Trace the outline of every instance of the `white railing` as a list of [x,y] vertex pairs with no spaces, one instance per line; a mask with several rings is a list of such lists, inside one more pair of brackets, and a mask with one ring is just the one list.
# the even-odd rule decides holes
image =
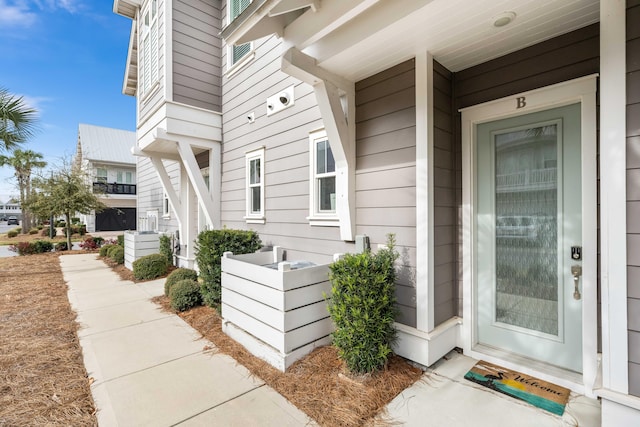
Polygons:
[[546,168],[542,169],[533,169],[507,174],[500,174],[496,175],[496,191],[500,192],[518,190],[538,190],[555,188],[557,181],[557,168]]

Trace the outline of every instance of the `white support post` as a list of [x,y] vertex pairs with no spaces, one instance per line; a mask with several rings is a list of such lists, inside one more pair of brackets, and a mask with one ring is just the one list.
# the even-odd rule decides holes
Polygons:
[[216,215],[215,208],[212,198],[206,186],[204,179],[200,174],[200,170],[190,144],[182,138],[177,143],[178,151],[187,175],[194,188],[198,200],[209,222],[213,225],[215,219],[220,215]]
[[433,218],[434,214],[433,183],[433,90],[433,59],[431,53],[426,52],[416,55],[416,67],[415,71],[416,85],[416,217],[417,259],[416,288],[416,329],[429,333],[435,328],[434,305],[434,255],[433,251],[434,241],[434,225]]
[[161,158],[156,156],[150,156],[149,158],[154,167],[163,187],[164,190],[169,200],[173,210],[177,217],[179,222],[181,222],[182,209],[182,205],[180,200],[172,185],[171,180],[168,174]]
[[[281,67],[282,71],[311,85],[314,89],[317,101],[324,123],[328,138],[336,163],[336,211],[339,218],[341,239],[347,241],[353,241],[355,233],[355,84],[331,73],[317,66],[315,59],[292,48],[283,53]],[[343,95],[346,100],[346,107],[343,103]]]
[[601,238],[601,296],[602,318],[602,353],[603,387],[621,393],[628,393],[628,352],[626,252],[626,175],[626,92],[625,0],[620,0],[600,1],[600,158]]

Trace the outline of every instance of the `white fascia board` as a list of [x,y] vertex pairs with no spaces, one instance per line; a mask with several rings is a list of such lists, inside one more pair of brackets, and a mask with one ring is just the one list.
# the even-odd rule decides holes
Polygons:
[[114,0],[113,7],[113,12],[122,16],[128,17],[134,19],[136,11],[141,5],[141,0]]
[[131,26],[129,42],[123,82],[122,93],[126,95],[135,96],[137,88],[137,65],[135,65],[136,71],[135,77],[132,76],[132,72],[134,65],[134,59],[137,64],[137,21],[134,19]]

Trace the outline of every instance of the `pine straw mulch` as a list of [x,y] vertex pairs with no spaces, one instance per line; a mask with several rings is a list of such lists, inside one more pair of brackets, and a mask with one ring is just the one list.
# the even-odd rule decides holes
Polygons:
[[[221,318],[215,310],[205,305],[177,314],[217,347],[211,350],[229,355],[255,375],[277,391],[322,426],[370,426],[395,424],[383,413],[386,405],[402,391],[421,378],[423,372],[396,355],[391,358],[386,370],[373,375],[354,378],[349,375],[343,362],[338,358],[336,349],[332,346],[321,347],[292,365],[284,374],[250,353],[241,345],[226,335],[221,328]],[[169,305],[169,299],[163,295],[152,299],[165,310],[174,312]]]
[[94,405],[77,335],[78,325],[67,298],[67,286],[63,279],[57,253],[0,258],[0,425],[33,425],[96,426],[97,422]]

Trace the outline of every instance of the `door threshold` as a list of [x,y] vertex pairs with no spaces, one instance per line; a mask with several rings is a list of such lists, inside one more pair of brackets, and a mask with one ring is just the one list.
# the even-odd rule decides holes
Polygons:
[[541,379],[567,388],[576,393],[581,394],[591,395],[591,390],[586,390],[582,374],[559,367],[500,349],[482,344],[476,344],[472,349],[470,356],[477,359],[482,359],[492,363],[536,377]]

